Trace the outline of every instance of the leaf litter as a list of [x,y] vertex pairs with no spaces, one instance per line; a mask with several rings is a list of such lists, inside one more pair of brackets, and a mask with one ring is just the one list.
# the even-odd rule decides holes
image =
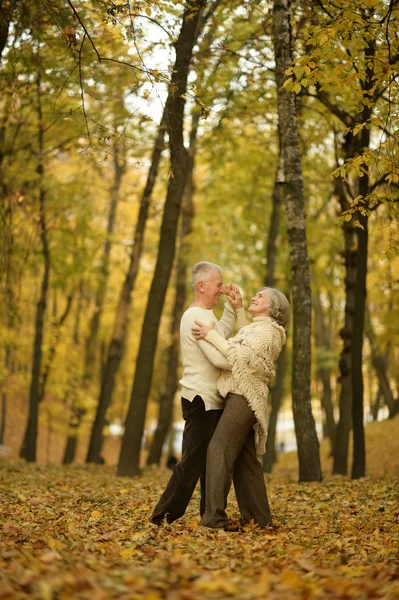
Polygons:
[[[276,474],[268,478],[267,486],[275,527],[262,529],[251,523],[235,531],[211,530],[199,526],[199,490],[195,492],[185,517],[171,525],[153,526],[147,519],[164,488],[171,471],[147,468],[140,478],[116,478],[113,468],[101,466],[78,466],[35,465],[3,460],[0,464],[0,600],[31,598],[47,600],[105,600],[112,598],[131,600],[187,600],[239,598],[243,600],[374,599],[395,600],[399,598],[399,478],[395,472],[354,481],[341,477],[327,477],[323,483],[298,484]],[[237,523],[239,515],[233,492],[229,499],[229,515]]]

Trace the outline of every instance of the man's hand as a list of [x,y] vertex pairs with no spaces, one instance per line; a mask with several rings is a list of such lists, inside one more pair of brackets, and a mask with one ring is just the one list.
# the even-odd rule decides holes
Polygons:
[[192,328],[192,332],[194,337],[199,340],[200,339],[205,339],[208,332],[212,330],[212,327],[204,324],[200,321],[195,320],[195,322],[197,326]]
[[238,286],[230,282],[225,285],[225,294],[228,300],[232,306],[235,310],[243,306],[242,297]]

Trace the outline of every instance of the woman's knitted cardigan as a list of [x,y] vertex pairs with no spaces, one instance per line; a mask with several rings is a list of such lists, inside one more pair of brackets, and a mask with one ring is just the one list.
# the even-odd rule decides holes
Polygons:
[[[227,352],[226,356],[228,361],[232,366],[232,371],[223,370],[218,381],[218,391],[224,398],[229,392],[238,388],[247,400],[250,407],[253,411],[259,425],[258,430],[258,450],[262,455],[265,451],[267,431],[266,413],[268,392],[268,384],[275,375],[274,362],[277,358],[286,340],[286,334],[284,328],[273,319],[267,316],[254,318],[252,323],[241,328],[236,336],[227,340],[223,340]],[[214,336],[221,337],[215,332],[209,332],[206,339],[218,347]]]

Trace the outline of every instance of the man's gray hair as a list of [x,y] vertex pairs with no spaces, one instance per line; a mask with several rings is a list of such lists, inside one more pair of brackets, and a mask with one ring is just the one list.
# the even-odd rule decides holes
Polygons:
[[285,295],[278,290],[274,288],[268,287],[263,287],[258,290],[258,292],[265,290],[269,292],[270,304],[271,306],[267,309],[267,314],[272,318],[280,325],[286,329],[287,329],[290,319],[290,313],[291,309],[290,304],[288,300]]
[[219,265],[206,261],[202,261],[195,264],[192,269],[191,285],[193,292],[196,290],[196,286],[201,280],[202,282],[207,281],[211,278],[212,274],[216,272],[223,274],[223,269]]

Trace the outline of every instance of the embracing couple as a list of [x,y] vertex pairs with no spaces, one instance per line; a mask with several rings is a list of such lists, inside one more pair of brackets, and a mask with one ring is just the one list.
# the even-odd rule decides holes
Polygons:
[[[193,302],[183,315],[180,328],[183,369],[182,385],[182,411],[185,422],[181,460],[175,467],[171,477],[150,519],[153,524],[160,525],[166,516],[168,524],[183,516],[199,479],[201,483],[200,524],[207,527],[229,529],[226,508],[228,494],[233,480],[240,513],[244,522],[252,521],[261,526],[273,525],[267,497],[262,467],[256,453],[264,454],[267,430],[266,412],[269,381],[275,376],[274,364],[286,340],[286,329],[289,320],[290,306],[285,296],[274,288],[261,288],[252,299],[248,311],[252,318],[252,324],[247,323],[238,286],[231,284],[223,285],[223,271],[218,265],[204,261],[193,266],[192,275]],[[217,320],[212,309],[218,302],[221,294],[225,294],[227,299],[221,319]],[[232,337],[236,322],[239,329],[238,334]],[[257,441],[255,445],[255,424]]]

